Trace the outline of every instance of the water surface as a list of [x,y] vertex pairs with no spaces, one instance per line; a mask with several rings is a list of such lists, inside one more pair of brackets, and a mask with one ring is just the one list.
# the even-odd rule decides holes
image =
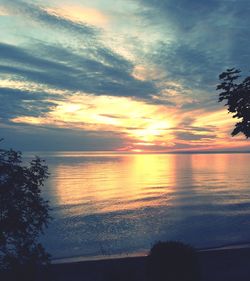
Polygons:
[[39,154],[47,161],[51,175],[42,194],[50,200],[53,210],[52,215],[54,219],[41,241],[54,258],[77,256],[91,257],[100,255],[131,254],[147,251],[155,241],[172,239],[184,241],[200,248],[240,243],[250,241],[250,154],[133,154],[65,152]]

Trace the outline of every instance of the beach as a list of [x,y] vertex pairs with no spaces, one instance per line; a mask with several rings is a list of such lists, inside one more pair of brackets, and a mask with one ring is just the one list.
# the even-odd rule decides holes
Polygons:
[[[38,280],[69,281],[73,280],[96,281],[110,281],[114,280],[119,281],[127,280],[132,281],[146,281],[146,268],[147,256],[142,257],[132,257],[112,259],[85,261],[74,262],[70,263],[52,264],[46,273],[39,274]],[[198,252],[201,274],[201,281],[248,281],[250,278],[250,247],[240,246],[238,247],[228,247],[215,249],[199,250]]]

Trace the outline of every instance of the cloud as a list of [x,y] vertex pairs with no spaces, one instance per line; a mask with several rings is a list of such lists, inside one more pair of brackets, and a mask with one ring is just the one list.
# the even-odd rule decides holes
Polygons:
[[211,68],[214,69],[213,59],[205,52],[182,42],[176,42],[176,44],[172,44],[170,45],[162,43],[158,48],[157,54],[155,57],[157,64],[164,68],[167,74],[167,79],[170,81],[176,81],[187,89],[191,89],[202,86],[205,87],[210,86],[214,79],[213,75],[211,75]]
[[29,17],[33,20],[37,21],[50,27],[65,30],[69,32],[73,32],[77,34],[82,35],[92,36],[97,33],[97,29],[94,28],[86,24],[81,23],[77,23],[71,20],[61,17],[55,13],[51,13],[39,6],[19,0],[2,0],[5,8],[10,12],[20,15]]
[[46,70],[46,69],[50,69],[51,73],[53,71],[63,71],[66,73],[72,70],[69,66],[68,68],[67,65],[63,65],[62,63],[53,61],[43,58],[37,57],[31,54],[30,54],[28,50],[24,50],[23,48],[12,45],[1,43],[0,44],[0,54],[1,54],[0,58],[3,63],[18,65],[21,65],[26,68]]
[[77,150],[75,151],[84,150],[92,151],[99,150],[110,150],[117,149],[122,146],[125,146],[127,142],[126,138],[121,134],[113,132],[95,132],[79,130],[41,126],[22,125],[14,126],[12,125],[3,127],[0,123],[1,137],[4,137],[4,142],[1,143],[2,147],[17,149],[23,151],[48,151]]
[[202,21],[211,14],[219,9],[221,0],[202,0],[198,1],[194,0],[179,0],[178,3],[173,0],[138,0],[152,10],[146,10],[146,12],[152,16],[156,11],[161,18],[166,19],[171,22],[174,27],[184,31],[187,31],[193,28],[197,24]]
[[180,140],[186,140],[191,141],[204,140],[204,139],[208,140],[212,140],[216,138],[216,135],[214,134],[195,134],[191,132],[176,132],[176,137]]
[[89,57],[83,52],[82,54],[72,50],[59,46],[52,46],[47,45],[45,55],[44,52],[44,46],[41,47],[41,54],[38,43],[34,48],[24,48],[6,44],[0,44],[0,71],[6,75],[14,76],[26,81],[39,83],[51,86],[56,88],[74,91],[80,91],[96,95],[102,95],[119,96],[149,98],[156,90],[153,83],[149,81],[141,81],[134,78],[131,74],[132,64],[118,55],[102,47],[96,46]]
[[38,117],[43,115],[51,110],[56,104],[47,100],[53,98],[53,95],[45,93],[40,92],[24,91],[16,89],[6,88],[0,88],[0,101],[1,99],[0,108],[0,118],[7,120],[19,116],[33,116]]
[[100,116],[111,118],[118,119],[126,118],[126,116],[125,115],[121,115],[109,114],[100,114]]
[[[81,2],[82,11],[86,14],[78,14],[77,4],[69,11],[62,10],[66,1],[1,0],[1,10],[6,15],[0,19],[7,27],[0,31],[4,43],[0,43],[0,69],[1,75],[0,88],[0,117],[3,124],[13,127],[13,136],[21,136],[21,131],[28,136],[23,138],[23,143],[38,137],[29,132],[32,127],[43,140],[47,134],[52,141],[59,142],[58,133],[63,139],[63,133],[77,147],[91,148],[91,140],[96,141],[94,148],[101,147],[102,138],[105,148],[134,147],[143,146],[161,150],[165,148],[182,149],[205,148],[211,144],[223,146],[230,142],[227,137],[234,122],[226,113],[217,102],[216,85],[218,81],[218,74],[228,67],[239,67],[245,69],[249,68],[250,56],[249,51],[250,33],[249,2],[242,0],[199,0],[139,0],[113,5],[115,1],[111,0],[104,4],[100,2],[88,3],[89,9]],[[89,11],[88,24],[83,20]],[[101,21],[95,19],[95,15],[102,15]],[[86,141],[81,147],[80,140],[86,137]],[[61,140],[62,144],[69,148],[66,143]],[[10,127],[6,134],[10,135]],[[70,134],[76,134],[74,139]]]
[[62,4],[53,8],[46,9],[46,11],[50,14],[52,13],[65,19],[67,19],[73,22],[88,24],[93,26],[97,26],[101,28],[102,28],[108,24],[109,20],[108,16],[104,13],[97,9],[92,8],[88,7],[84,7],[80,5],[72,4],[68,5],[63,3]]
[[165,74],[164,81],[175,81],[182,85],[183,93],[189,92],[188,96],[197,97],[201,106],[207,107],[206,100],[202,101],[203,96],[209,97],[215,91],[215,87],[218,82],[218,75],[228,67],[236,66],[245,70],[249,68],[250,55],[248,51],[250,32],[248,27],[250,23],[250,19],[246,14],[250,12],[250,6],[248,2],[244,0],[237,1],[205,0],[198,1],[194,0],[181,0],[177,2],[173,0],[138,0],[143,8],[141,13],[144,17],[148,25],[155,25],[158,31],[165,35],[155,44],[154,51],[149,56],[149,60],[157,65]]

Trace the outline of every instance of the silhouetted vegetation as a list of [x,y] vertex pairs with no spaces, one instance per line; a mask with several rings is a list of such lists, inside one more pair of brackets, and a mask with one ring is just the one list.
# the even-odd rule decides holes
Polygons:
[[199,269],[198,262],[195,250],[190,246],[180,242],[170,241],[168,242],[159,242],[154,245],[151,250],[148,257],[147,266],[147,275],[149,281],[195,281],[199,280]]
[[228,111],[234,114],[233,117],[241,120],[240,122],[236,123],[235,128],[232,132],[232,136],[234,136],[241,132],[248,138],[250,135],[250,76],[246,77],[242,82],[236,83],[240,77],[240,69],[231,68],[233,69],[228,69],[224,72],[219,75],[219,79],[221,80],[221,84],[217,85],[217,90],[223,90],[219,95],[219,102],[225,100],[227,101],[225,105],[228,107]]
[[6,150],[0,149],[0,272],[11,272],[14,280],[15,273],[20,275],[16,280],[32,280],[32,273],[39,265],[49,264],[49,255],[38,241],[39,236],[43,231],[50,219],[48,202],[41,197],[41,188],[44,184],[44,180],[48,177],[48,168],[41,159],[37,157],[25,166],[22,162],[22,153],[12,150]]

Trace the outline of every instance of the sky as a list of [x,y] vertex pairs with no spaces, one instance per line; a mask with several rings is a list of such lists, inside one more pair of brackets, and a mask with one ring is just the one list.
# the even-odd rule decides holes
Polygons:
[[27,151],[60,150],[78,150],[103,151],[107,150],[139,152],[152,151],[165,151],[250,150],[250,142],[242,135],[230,137],[236,121],[223,104],[218,102],[218,93],[215,88],[219,83],[218,75],[230,67],[240,68],[245,75],[249,75],[250,61],[249,45],[250,41],[250,0],[91,0],[0,0],[0,137],[4,139],[4,146]]

